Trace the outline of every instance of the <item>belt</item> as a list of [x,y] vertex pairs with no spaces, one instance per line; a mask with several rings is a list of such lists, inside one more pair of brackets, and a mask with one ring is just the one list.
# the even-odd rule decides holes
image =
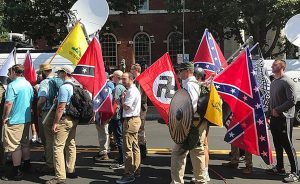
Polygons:
[[137,118],[141,116],[133,116],[131,117],[125,117],[123,118],[127,120],[133,118]]

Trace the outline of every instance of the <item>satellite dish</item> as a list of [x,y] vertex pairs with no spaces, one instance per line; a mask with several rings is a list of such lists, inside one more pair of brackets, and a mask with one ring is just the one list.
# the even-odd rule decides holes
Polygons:
[[287,38],[292,44],[297,46],[300,47],[300,25],[300,14],[298,14],[289,19],[285,26],[284,31]]
[[77,20],[81,20],[79,21],[84,25],[86,32],[88,36],[93,34],[97,31],[101,29],[107,20],[109,13],[109,8],[108,4],[106,0],[78,0],[72,7],[70,11],[76,16]]

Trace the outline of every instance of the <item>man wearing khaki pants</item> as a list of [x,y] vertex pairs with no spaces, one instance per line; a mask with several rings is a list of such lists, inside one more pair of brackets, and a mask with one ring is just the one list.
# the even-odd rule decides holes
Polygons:
[[[74,90],[72,84],[71,75],[73,72],[73,67],[69,65],[65,65],[58,69],[58,75],[65,83],[59,88],[58,101],[56,112],[53,124],[54,139],[53,142],[53,162],[55,170],[55,178],[52,179],[46,182],[46,184],[66,184],[66,177],[71,178],[76,178],[75,172],[76,152],[76,145],[75,141],[76,129],[78,122],[79,121],[66,114],[65,108],[70,102]],[[65,160],[64,153],[64,149],[65,151],[66,158]]]
[[124,73],[122,76],[122,81],[127,90],[123,94],[122,98],[123,110],[123,116],[124,120],[123,125],[123,143],[125,163],[125,171],[124,176],[116,181],[116,183],[120,184],[131,183],[136,179],[134,175],[138,168],[141,160],[140,155],[140,151],[138,143],[138,132],[141,125],[140,113],[141,105],[141,95],[139,91],[133,82],[134,78],[133,74],[129,73]]

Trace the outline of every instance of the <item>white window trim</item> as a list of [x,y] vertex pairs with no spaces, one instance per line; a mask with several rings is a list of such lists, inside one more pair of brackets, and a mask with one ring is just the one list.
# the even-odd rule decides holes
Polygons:
[[116,54],[116,66],[109,66],[112,67],[118,67],[119,63],[118,58],[118,41],[116,36],[112,33],[104,33],[103,36],[107,36],[108,35],[112,36],[115,40]]
[[133,38],[133,42],[134,54],[134,63],[136,63],[136,53],[135,55],[136,51],[135,46],[136,42],[135,44],[136,37],[142,34],[148,35],[147,36],[149,40],[149,61],[148,65],[151,65],[152,57],[152,51],[151,42],[150,35],[147,33],[143,31],[136,33]]
[[[170,48],[170,38],[172,34],[176,34],[177,33],[182,34],[182,32],[178,31],[173,31],[169,33],[167,37],[167,41],[166,39],[167,43],[167,50],[171,57]],[[174,62],[173,60],[172,62]]]

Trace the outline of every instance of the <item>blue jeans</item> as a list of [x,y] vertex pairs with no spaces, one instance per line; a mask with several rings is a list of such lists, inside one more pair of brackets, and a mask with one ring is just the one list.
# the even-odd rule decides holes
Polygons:
[[121,164],[125,163],[124,162],[123,153],[123,125],[121,120],[119,119],[120,120],[114,119],[113,118],[110,122],[110,127],[112,131],[115,136],[118,149],[119,153],[118,163]]

